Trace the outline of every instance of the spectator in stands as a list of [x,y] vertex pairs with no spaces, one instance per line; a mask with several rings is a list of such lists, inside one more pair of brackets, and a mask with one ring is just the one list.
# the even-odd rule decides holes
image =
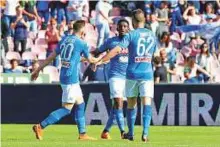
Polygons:
[[58,27],[59,36],[61,37],[61,38],[65,36],[66,25],[66,21],[63,21]]
[[191,71],[192,70],[188,67],[184,68],[184,76],[185,78],[184,83],[187,84],[199,84],[203,83],[203,78],[200,74],[198,70],[196,72],[196,76],[194,77],[190,77]]
[[20,3],[20,4],[23,9],[23,14],[27,16],[30,27],[29,26],[29,31],[33,32],[35,36],[37,35],[38,27],[38,22],[41,22],[41,19],[39,15],[38,14],[36,6],[36,1],[34,0],[29,1],[27,0],[21,0]]
[[[11,28],[15,30],[14,39],[14,50],[20,53],[21,57],[22,55],[22,54],[26,49],[27,39],[28,25],[29,27],[28,22],[28,21],[27,17],[22,15],[23,10],[21,6],[17,6],[16,9],[16,20],[11,24]],[[21,42],[21,51],[19,51],[19,45]]]
[[170,5],[171,21],[170,31],[171,35],[176,29],[177,24],[179,26],[184,25],[183,18],[182,20],[182,15],[179,7],[178,0],[170,0]]
[[1,60],[4,61],[5,59],[6,54],[8,51],[9,46],[8,45],[7,36],[8,34],[7,25],[2,18],[4,16],[1,16],[1,25],[0,29],[1,41],[1,45],[0,43],[1,47]]
[[212,3],[207,3],[205,8],[205,12],[202,16],[204,24],[205,23],[209,23],[215,21],[213,20],[217,18],[217,17],[214,13],[214,11]]
[[[200,11],[200,1],[190,0],[188,1],[188,5],[193,6],[195,9],[196,13],[199,13]],[[183,10],[183,12],[184,12],[184,11]]]
[[155,10],[157,17],[157,19],[159,23],[158,36],[156,37],[160,38],[161,38],[161,37],[164,32],[168,32],[169,31],[169,27],[168,25],[169,21],[168,16],[169,13],[168,4],[166,1],[162,1],[161,4],[160,8],[158,8]]
[[49,5],[50,1],[44,0],[38,0],[37,2],[37,6],[38,14],[41,18],[42,22],[41,29],[45,30],[47,25],[49,21],[50,16],[49,9]]
[[83,16],[83,9],[86,5],[87,3],[88,5],[88,0],[70,0],[67,7],[67,23],[69,23],[71,21],[81,20]]
[[18,68],[19,63],[18,60],[14,59],[13,58],[10,62],[11,68],[9,69],[5,69],[5,73],[22,73],[22,70]]
[[102,43],[103,45],[104,40],[108,38],[110,33],[109,23],[112,23],[112,21],[109,17],[108,15],[111,9],[112,9],[112,5],[109,2],[109,0],[99,0],[99,1],[96,5],[96,25],[98,32],[98,38],[97,47],[100,47]]
[[173,50],[173,45],[170,39],[170,34],[168,32],[164,32],[161,37],[159,44],[159,48],[161,49],[165,49],[165,50],[168,55],[168,59],[174,58],[171,56],[173,56],[173,52],[172,54]]
[[[48,45],[46,57],[48,57],[56,48],[61,38],[59,32],[57,28],[57,22],[53,17],[50,21],[50,23],[48,27],[48,29],[45,34],[45,38]],[[59,65],[59,56],[57,56],[53,62],[53,66],[54,66],[58,67]]]
[[193,57],[189,57],[188,58],[187,57],[185,61],[185,65],[184,67],[186,68],[190,68],[191,72],[190,73],[190,78],[193,77],[197,76],[197,69],[199,73],[200,71],[200,73],[206,75],[211,81],[213,78],[213,76],[208,72],[200,66],[197,64],[196,63],[194,58]]
[[188,25],[197,25],[201,23],[202,21],[202,20],[201,16],[196,14],[196,10],[194,6],[188,6],[188,7],[184,12],[183,17],[185,21],[186,21]]
[[68,24],[68,31],[67,29],[64,33],[64,35],[72,35],[73,33],[73,27],[74,21],[70,21]]
[[176,68],[175,63],[170,61],[169,59],[168,61],[167,54],[167,53],[165,49],[161,49],[163,50],[160,50],[160,55],[162,62],[162,64],[165,68],[166,66],[167,74],[167,81],[170,82],[171,82],[171,77],[172,75],[176,75]]
[[155,83],[166,83],[167,81],[167,71],[166,66],[165,68],[162,64],[162,61],[160,57],[158,56],[157,55],[154,59],[154,63],[155,67],[154,76]]
[[16,8],[19,4],[19,2],[18,4],[19,0],[6,0],[6,3],[3,16],[3,23],[4,23],[6,28],[5,28],[7,38],[9,36],[13,36],[12,29],[10,28],[11,24],[14,20],[16,16]]
[[150,21],[151,19],[150,26],[150,27],[153,33],[158,36],[157,34],[159,29],[159,24],[157,20],[157,17],[155,13],[152,13],[150,16]]
[[87,19],[84,20],[88,21],[89,19],[89,14],[90,16],[89,12],[90,13],[89,11],[90,9],[88,0],[86,0],[86,3],[83,7],[83,17]]
[[[200,54],[196,56],[196,62],[201,68],[205,69],[208,73],[212,74],[212,63],[213,59],[210,53],[209,52],[208,45],[209,44],[205,43],[201,46],[201,50]],[[209,76],[208,78],[207,76],[203,74],[204,76],[204,82],[206,82],[209,80]]]
[[66,0],[60,0],[56,1],[52,1],[50,2],[51,14],[52,18],[56,18],[57,20],[58,26],[64,21],[66,21],[67,15],[67,8],[66,10],[68,3],[68,1]]
[[204,42],[198,34],[193,33],[190,38],[190,40],[189,44],[184,46],[181,51],[183,51],[183,53],[185,56],[186,57],[193,56],[191,57],[196,57],[196,55],[202,51],[200,49],[201,47]]
[[144,9],[145,15],[148,15],[152,13],[151,7],[152,5],[152,1],[150,0],[144,0]]
[[188,3],[188,0],[178,0],[178,5],[180,9],[181,14],[184,12],[187,7]]

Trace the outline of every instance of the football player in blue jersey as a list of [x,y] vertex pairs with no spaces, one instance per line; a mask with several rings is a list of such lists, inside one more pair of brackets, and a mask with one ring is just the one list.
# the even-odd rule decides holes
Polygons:
[[54,124],[64,117],[70,114],[72,109],[73,105],[76,104],[75,116],[74,117],[78,128],[79,136],[79,140],[94,140],[94,138],[90,137],[86,134],[85,119],[84,113],[85,105],[81,89],[79,83],[79,79],[78,68],[80,61],[80,56],[83,55],[90,63],[97,62],[97,59],[93,57],[89,54],[89,48],[85,41],[81,40],[85,35],[85,21],[79,20],[74,23],[73,26],[74,34],[65,36],[59,43],[57,49],[43,62],[39,68],[32,73],[31,79],[35,81],[38,76],[40,71],[54,59],[57,55],[61,55],[61,61],[62,65],[60,73],[60,81],[62,89],[62,107],[54,111],[44,120],[38,124],[33,126],[33,130],[35,133],[37,139],[42,140],[43,134],[43,130],[49,125]]
[[[123,138],[125,132],[124,125],[123,105],[123,101],[126,100],[125,91],[126,75],[126,71],[128,63],[128,50],[127,48],[123,48],[119,54],[112,58],[111,58],[110,62],[109,77],[110,99],[111,97],[113,106],[110,112],[110,116],[109,117],[106,125],[101,135],[102,140],[103,139],[110,139],[109,131],[113,123],[114,118],[116,118],[117,123],[120,130],[121,136]],[[119,35],[108,39],[98,48],[98,53],[102,53],[110,50],[117,46],[120,42],[124,36],[125,34],[129,32],[129,23],[126,19],[122,19],[118,21],[117,28]]]
[[153,32],[145,28],[144,27],[145,23],[145,19],[144,12],[140,9],[138,9],[133,12],[132,17],[132,23],[135,30],[131,31],[126,35],[122,39],[118,46],[109,51],[108,54],[103,57],[98,63],[104,62],[110,59],[121,52],[123,48],[128,48],[129,55],[128,56],[128,65],[126,73],[126,93],[128,105],[127,110],[127,122],[129,130],[127,134],[124,134],[124,138],[126,138],[130,140],[134,140],[134,127],[136,118],[137,110],[136,106],[137,104],[137,100],[138,94],[141,99],[143,106],[143,114],[142,118],[143,120],[143,124],[142,141],[147,142],[149,137],[149,129],[151,120],[152,112],[151,102],[154,95],[154,82],[152,60],[155,52],[157,52],[157,40]]

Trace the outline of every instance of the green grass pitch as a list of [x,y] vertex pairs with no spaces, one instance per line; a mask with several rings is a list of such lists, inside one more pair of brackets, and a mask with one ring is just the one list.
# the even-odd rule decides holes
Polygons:
[[57,125],[49,126],[44,132],[44,140],[40,141],[36,140],[31,128],[32,128],[32,125],[21,125],[11,124],[5,125],[4,123],[1,127],[1,143],[2,147],[137,147],[141,146],[150,147],[220,147],[220,127],[212,127],[178,126],[151,126],[150,133],[150,142],[146,143],[142,143],[140,139],[141,135],[142,127],[137,125],[135,128],[135,141],[133,142],[126,140],[121,140],[118,128],[115,125],[112,129],[110,133],[112,140],[104,140],[100,139],[100,134],[104,126],[88,126],[87,128],[88,134],[99,139],[96,141],[78,141],[77,138],[78,138],[77,127],[74,125]]

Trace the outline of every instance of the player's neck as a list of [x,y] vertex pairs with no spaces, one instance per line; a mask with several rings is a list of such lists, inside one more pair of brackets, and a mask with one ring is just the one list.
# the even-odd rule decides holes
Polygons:
[[81,38],[81,34],[79,33],[73,33],[74,35],[80,38]]
[[144,28],[144,24],[137,24],[136,29],[140,28]]

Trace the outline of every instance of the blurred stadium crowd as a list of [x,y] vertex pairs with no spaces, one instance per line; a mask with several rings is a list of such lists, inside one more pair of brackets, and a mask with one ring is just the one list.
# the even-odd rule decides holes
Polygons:
[[[86,27],[87,32],[85,39],[93,51],[97,49],[107,38],[117,35],[117,22],[122,17],[126,19],[130,22],[130,26],[132,31],[132,25],[130,15],[133,10],[140,8],[146,13],[146,27],[152,30],[158,38],[159,55],[154,59],[155,69],[154,75],[156,83],[207,83],[220,82],[220,24],[220,0],[208,1],[204,0],[196,1],[183,0],[161,1],[146,0],[142,1],[125,1],[101,0],[97,1],[81,0],[61,0],[57,1],[49,0],[45,1],[41,0],[1,0],[1,65],[0,69],[1,73],[31,73],[34,69],[38,67],[40,62],[50,55],[51,52],[56,48],[59,41],[63,36],[71,34],[73,31],[72,25],[75,20],[83,19],[87,22]],[[108,63],[99,67],[95,72],[91,70],[91,66],[86,63],[81,63],[79,70],[81,81],[108,81]],[[60,59],[58,56],[52,64],[46,67],[42,73],[48,73],[53,80],[51,81],[59,82],[59,77]],[[193,30],[193,25],[205,26],[209,24],[214,27],[204,34],[205,30],[186,33],[177,29],[183,27],[190,26],[189,28]]]

